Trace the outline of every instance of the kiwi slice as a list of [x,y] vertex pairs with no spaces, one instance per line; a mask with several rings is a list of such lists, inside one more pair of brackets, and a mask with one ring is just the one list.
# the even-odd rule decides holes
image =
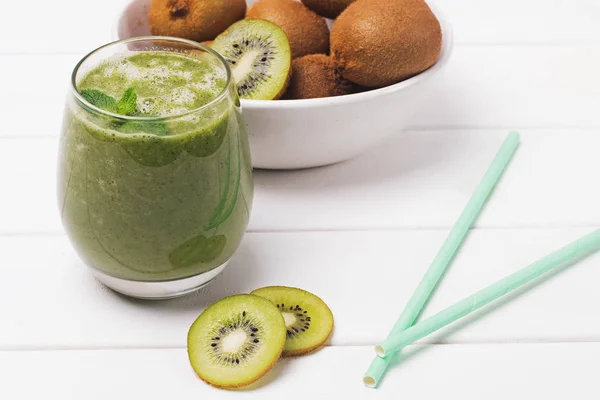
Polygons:
[[282,314],[285,321],[286,332],[287,338],[283,352],[283,356],[294,356],[306,354],[322,345],[328,338],[333,328],[333,315],[328,306],[317,296],[304,290],[296,288],[279,286],[273,286],[255,290],[251,294],[265,298],[273,302]]
[[273,23],[264,20],[254,19],[247,19],[235,23],[213,41],[211,47],[222,55],[230,65],[234,80],[237,85],[239,96],[244,99],[265,100],[278,99],[285,91],[289,82],[291,71],[291,53],[289,41],[283,30]]
[[221,300],[208,307],[193,323],[188,334],[188,354],[191,365],[201,379],[214,386],[222,388],[236,388],[246,386],[256,381],[272,368],[281,355],[286,339],[285,323],[281,313],[271,302],[261,297],[250,295],[235,295]]

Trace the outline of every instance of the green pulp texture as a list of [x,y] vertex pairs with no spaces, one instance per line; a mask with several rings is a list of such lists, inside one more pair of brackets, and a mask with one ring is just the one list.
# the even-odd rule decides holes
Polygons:
[[144,52],[127,57],[120,57],[106,61],[92,70],[78,82],[78,90],[91,89],[99,90],[115,98],[120,98],[129,87],[134,87],[138,98],[138,109],[141,115],[166,117],[181,114],[205,105],[217,97],[226,86],[226,74],[224,70],[214,65],[210,60],[164,52]]
[[[239,245],[248,222],[253,195],[252,169],[248,144],[234,88],[226,96],[201,110],[193,111],[216,98],[225,87],[225,81],[206,61],[172,53],[150,52],[136,54],[116,61],[128,67],[119,69],[114,62],[101,64],[79,80],[78,89],[96,89],[118,98],[131,86],[138,92],[138,109],[142,115],[172,116],[157,122],[166,130],[155,131],[148,122],[122,121],[96,112],[74,98],[66,108],[60,147],[58,192],[63,224],[80,257],[91,267],[118,278],[143,281],[159,281],[190,277],[220,266],[230,258]],[[135,64],[149,67],[145,72],[128,66]],[[173,116],[187,112],[182,118]]]

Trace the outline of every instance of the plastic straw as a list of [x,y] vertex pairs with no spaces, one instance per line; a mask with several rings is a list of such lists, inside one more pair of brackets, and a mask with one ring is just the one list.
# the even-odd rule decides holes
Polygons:
[[[520,135],[516,132],[511,132],[505,140],[478,186],[443,244],[392,330],[388,338],[393,337],[402,331],[412,326],[425,305],[467,234],[470,228],[480,213],[507,166],[511,160],[518,146]],[[376,387],[385,373],[392,357],[386,358],[376,357],[371,364],[363,379],[366,386],[371,387]]]
[[488,304],[551,271],[559,267],[588,255],[600,249],[600,229],[599,229],[547,256],[525,268],[495,283],[433,316],[386,340],[375,348],[378,355],[393,354],[408,345],[432,333]]

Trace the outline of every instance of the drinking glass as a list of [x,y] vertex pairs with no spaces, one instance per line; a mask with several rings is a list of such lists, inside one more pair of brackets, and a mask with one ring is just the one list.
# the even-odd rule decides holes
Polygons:
[[[241,115],[240,103],[230,69],[222,56],[205,46],[188,40],[163,37],[142,37],[112,43],[96,49],[82,59],[74,69],[67,101],[60,144],[57,193],[62,222],[69,238],[79,256],[99,281],[118,292],[136,298],[157,299],[176,297],[198,289],[216,277],[225,267],[240,244],[248,223],[253,196],[252,168],[248,141]],[[167,116],[124,116],[101,109],[87,101],[77,87],[86,74],[105,61],[148,52],[196,58],[217,68],[227,78],[222,91],[206,105]],[[167,76],[175,70],[166,70]]]

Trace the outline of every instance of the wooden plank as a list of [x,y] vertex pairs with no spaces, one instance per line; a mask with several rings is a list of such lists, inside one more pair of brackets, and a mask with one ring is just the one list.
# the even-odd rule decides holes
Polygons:
[[[411,131],[401,135],[361,158],[323,169],[286,172],[259,171],[255,174],[257,191],[251,223],[252,230],[275,230],[285,228],[294,230],[449,227],[453,224],[477,185],[506,135],[506,130],[456,131]],[[523,129],[521,146],[476,225],[480,227],[530,227],[588,225],[600,225],[600,192],[594,184],[600,163],[597,153],[599,136],[595,130],[571,130]]]
[[[352,161],[325,168],[291,172],[255,171],[256,193],[250,226],[251,231],[327,230],[353,229],[426,228],[450,227],[455,221],[506,135],[504,130],[468,131],[410,131],[395,138],[367,155]],[[535,130],[522,130],[522,145],[477,225],[481,227],[531,227],[600,225],[600,192],[594,184],[600,165],[597,150],[600,145],[600,137],[595,130]],[[52,138],[30,138],[26,139],[0,139],[0,171],[4,171],[3,188],[11,195],[0,198],[0,233],[62,232],[56,201],[55,184],[58,139]]]
[[102,400],[108,398],[141,398],[149,400],[171,398],[175,392],[178,398],[196,398],[229,399],[254,397],[264,399],[305,399],[310,397],[398,399],[399,390],[407,398],[431,399],[444,398],[503,400],[510,398],[572,398],[587,400],[598,399],[597,376],[597,360],[600,355],[600,343],[582,344],[494,345],[462,345],[415,347],[408,349],[405,361],[391,369],[378,391],[362,386],[361,378],[373,354],[372,347],[329,347],[311,355],[281,361],[272,371],[249,390],[241,391],[226,391],[213,388],[199,380],[190,367],[184,349],[162,350],[56,351],[32,352],[0,352],[0,371],[3,377],[0,393],[1,398],[14,399],[48,398]]
[[0,109],[5,122],[0,130],[0,137],[47,136],[57,137],[60,133],[64,107],[72,70],[84,54],[72,55],[0,55],[0,62],[2,69],[0,76],[0,85],[2,92],[0,99]]
[[[300,287],[318,294],[329,304],[335,315],[336,328],[331,339],[332,345],[355,345],[374,344],[385,336],[404,307],[445,236],[445,231],[416,231],[267,233],[250,233],[223,274],[199,293],[175,300],[162,302],[147,302],[131,300],[115,294],[97,283],[83,266],[64,236],[31,236],[1,237],[0,292],[7,301],[0,302],[0,313],[3,317],[0,349],[167,347],[184,347],[187,329],[206,306],[227,295],[249,292],[259,287],[271,285],[284,285]],[[600,293],[594,286],[600,280],[599,257],[593,257],[547,281],[497,308],[488,308],[472,319],[468,319],[426,340],[434,343],[572,341],[600,340],[600,320],[596,317]],[[423,316],[428,316],[585,234],[590,229],[526,230],[474,230]]]
[[[456,32],[456,42],[461,43],[491,44],[506,43],[526,44],[539,43],[575,43],[600,41],[600,28],[597,23],[600,18],[600,6],[593,0],[510,0],[496,1],[462,0],[444,1],[433,1],[451,22]],[[111,0],[90,4],[75,0],[47,1],[35,0],[28,3],[28,7],[36,12],[28,13],[26,25],[18,16],[22,14],[22,5],[18,2],[10,2],[6,4],[2,14],[3,19],[0,25],[0,37],[11,39],[0,40],[0,53],[44,53],[87,52],[114,39],[115,24],[122,10],[127,5],[127,0]]]
[[596,73],[600,68],[600,44],[577,46],[457,46],[442,79],[438,81],[428,104],[414,117],[411,127],[429,127],[439,129],[446,127],[503,127],[507,128],[522,127],[600,127],[596,105],[600,103],[600,76]]
[[488,44],[511,43],[524,44],[543,43],[547,44],[583,42],[600,42],[600,28],[597,22],[600,17],[600,4],[594,0],[512,0],[492,1],[470,0],[454,0],[450,1],[436,0],[435,2],[454,26],[457,43]]
[[[8,2],[4,4],[0,26],[0,53],[27,54],[44,54],[89,52],[95,48],[111,41],[114,28],[119,13],[127,4],[129,0],[105,0],[93,3],[74,0],[46,1],[42,0],[33,0],[28,2],[25,11],[22,2]],[[28,17],[23,19],[24,11]]]

